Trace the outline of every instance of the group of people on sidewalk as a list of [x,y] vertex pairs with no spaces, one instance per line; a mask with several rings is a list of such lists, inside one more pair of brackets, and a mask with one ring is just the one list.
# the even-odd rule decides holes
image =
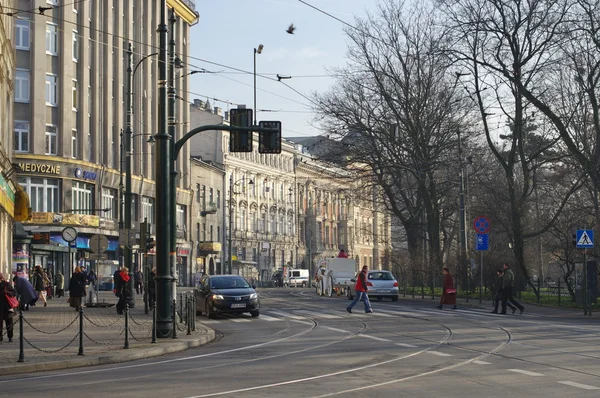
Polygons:
[[513,315],[518,307],[521,315],[524,310],[524,306],[516,301],[513,297],[513,291],[515,276],[508,263],[503,264],[503,268],[496,271],[497,276],[501,279],[494,301],[494,310],[490,313],[498,313],[499,302],[502,302],[500,314],[507,314],[507,305],[512,311]]

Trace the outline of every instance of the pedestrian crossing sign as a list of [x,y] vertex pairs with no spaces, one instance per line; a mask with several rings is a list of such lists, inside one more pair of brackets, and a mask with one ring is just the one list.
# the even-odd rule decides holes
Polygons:
[[593,248],[594,244],[594,231],[592,230],[577,230],[576,237],[576,247],[579,248]]

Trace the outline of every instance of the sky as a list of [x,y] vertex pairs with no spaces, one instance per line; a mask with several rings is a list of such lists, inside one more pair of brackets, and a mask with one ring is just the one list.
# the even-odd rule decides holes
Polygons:
[[[209,100],[212,106],[220,106],[224,111],[237,106],[213,99],[244,105],[253,109],[253,76],[198,60],[209,61],[250,72],[253,72],[254,49],[263,44],[262,54],[257,55],[257,74],[265,74],[275,81],[257,76],[257,109],[270,110],[279,112],[259,112],[257,120],[278,120],[282,122],[283,137],[300,136],[312,136],[322,133],[314,123],[315,115],[311,112],[310,101],[277,81],[275,74],[293,77],[284,81],[302,94],[310,98],[314,92],[324,93],[336,80],[331,77],[301,77],[332,74],[334,68],[344,66],[346,62],[347,40],[342,23],[313,9],[297,0],[196,0],[196,9],[200,15],[199,23],[191,28],[190,47],[190,58],[187,65],[190,71],[204,69],[213,73],[197,73],[191,76],[190,100],[196,99]],[[363,16],[366,10],[375,11],[376,0],[305,0],[310,4],[354,25],[354,16]],[[285,31],[292,22],[297,28],[292,36]]]

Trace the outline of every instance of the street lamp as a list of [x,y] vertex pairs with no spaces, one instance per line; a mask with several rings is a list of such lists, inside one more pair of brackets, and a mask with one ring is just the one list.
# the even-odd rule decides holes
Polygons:
[[257,119],[256,96],[256,56],[257,54],[261,54],[264,47],[263,44],[259,44],[258,48],[254,48],[254,125],[258,124],[257,123]]
[[[238,194],[233,191],[235,185],[244,180],[243,178],[235,182],[233,180],[233,172],[230,176],[229,202],[229,225],[228,248],[228,267],[227,274],[231,274],[232,270],[232,257],[233,253],[232,248],[233,221],[233,213],[234,209],[233,204],[233,194]],[[254,185],[254,180],[250,179],[248,185]]]

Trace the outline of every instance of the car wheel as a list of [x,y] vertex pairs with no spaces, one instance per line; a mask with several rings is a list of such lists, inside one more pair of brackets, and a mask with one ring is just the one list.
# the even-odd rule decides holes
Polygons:
[[398,300],[398,296],[394,296],[391,298],[393,302],[397,302]]
[[258,310],[254,311],[251,311],[250,313],[252,317],[259,317],[259,313],[260,314]]
[[208,319],[214,319],[215,317],[215,315],[213,311],[211,310],[209,301],[207,299],[206,304],[206,312],[205,314]]

